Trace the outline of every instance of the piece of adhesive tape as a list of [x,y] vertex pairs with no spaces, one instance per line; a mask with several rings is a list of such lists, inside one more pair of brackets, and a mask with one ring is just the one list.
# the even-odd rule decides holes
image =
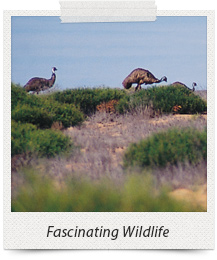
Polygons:
[[59,0],[60,4],[61,14],[60,18],[62,23],[91,22],[122,22],[145,21],[155,21],[157,13],[157,7],[154,0],[132,1],[75,1],[65,0],[63,1]]

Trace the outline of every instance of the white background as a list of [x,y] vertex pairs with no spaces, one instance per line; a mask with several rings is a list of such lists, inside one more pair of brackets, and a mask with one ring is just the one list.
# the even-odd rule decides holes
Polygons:
[[[61,258],[70,259],[68,258],[85,259],[101,259],[118,258],[131,259],[136,257],[138,259],[149,258],[168,259],[166,260],[174,259],[178,260],[183,258],[192,260],[197,259],[215,259],[217,256],[216,250],[142,250],[120,250],[116,251],[112,250],[72,250],[3,250],[3,235],[1,235],[1,246],[0,253],[3,259],[9,259],[23,260],[31,258],[32,259],[46,259],[50,257],[55,260]],[[1,3],[1,16],[0,20],[1,26],[1,40],[3,37],[3,10],[60,10],[59,0],[2,0]],[[216,0],[208,0],[204,1],[196,0],[156,0],[157,8],[159,10],[216,10]],[[1,115],[1,135],[2,139],[1,154],[1,161],[2,177],[3,175],[3,67],[3,62],[0,63],[1,79],[1,87],[0,85],[1,97],[0,107]],[[0,234],[3,234],[3,214],[1,214],[1,225]],[[2,48],[1,55],[1,61],[3,61],[3,39],[1,43]],[[2,213],[3,211],[3,198],[0,202]],[[3,176],[0,180],[3,188]],[[215,22],[215,32],[217,27]]]

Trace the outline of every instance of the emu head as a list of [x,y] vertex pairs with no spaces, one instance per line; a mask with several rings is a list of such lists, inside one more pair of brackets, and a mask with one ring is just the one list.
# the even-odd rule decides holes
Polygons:
[[167,77],[163,76],[161,79],[161,83],[163,81],[167,82]]
[[193,91],[195,91],[195,86],[196,86],[198,85],[194,82],[192,83]]
[[54,72],[58,69],[55,67],[52,68],[52,73],[56,73]]

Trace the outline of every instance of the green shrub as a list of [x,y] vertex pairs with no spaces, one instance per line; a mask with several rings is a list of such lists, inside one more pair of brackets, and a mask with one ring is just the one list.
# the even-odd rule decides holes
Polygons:
[[69,137],[66,136],[59,131],[56,131],[48,129],[46,130],[39,130],[32,132],[30,136],[30,140],[32,147],[33,151],[38,154],[39,157],[53,157],[58,154],[60,154],[66,151],[70,148],[71,148],[72,144]]
[[[152,105],[152,101],[147,96],[146,90],[145,90],[141,92],[137,92],[133,94],[120,99],[118,104],[115,106],[117,112],[121,114],[129,113],[133,113],[139,111],[143,111],[148,107]],[[146,95],[142,95],[139,93],[142,93]],[[137,94],[138,93],[140,94]]]
[[31,106],[27,104],[19,105],[19,104],[12,110],[11,114],[11,118],[17,122],[26,123],[30,123],[36,125],[37,127],[44,128],[50,128],[54,120],[54,116],[45,109],[46,108],[35,106],[31,107]]
[[27,97],[26,92],[23,88],[12,83],[11,86],[11,108],[13,111],[14,107],[16,107],[19,102],[23,102]]
[[18,123],[12,120],[11,131],[11,155],[13,156],[17,154],[32,152],[41,157],[52,157],[58,154],[60,154],[72,148],[72,142],[69,140],[71,139],[60,132],[48,129],[44,130],[38,129],[33,125],[28,123],[24,124]]
[[52,110],[55,112],[54,121],[58,121],[62,122],[63,126],[66,128],[72,126],[80,125],[84,120],[84,114],[77,108],[73,105],[68,104],[65,104],[57,106]]
[[27,124],[22,124],[18,123],[13,120],[12,119],[11,126],[11,156],[15,156],[14,155],[23,153],[27,151],[31,150],[30,143],[30,136],[32,132],[37,130],[36,126],[26,123]]
[[207,156],[207,131],[200,132],[194,129],[172,129],[165,132],[158,133],[153,135],[148,138],[141,141],[137,143],[131,144],[127,150],[124,156],[124,163],[125,167],[132,166],[149,167],[147,166],[156,167],[164,167],[169,164],[175,165],[179,162],[183,162],[188,161],[191,163],[195,163],[201,160],[201,159],[206,160]]
[[24,89],[12,83],[11,88],[11,95],[12,119],[18,122],[25,123],[30,123],[35,125],[41,128],[50,128],[54,122],[61,122],[64,127],[68,127],[77,125],[81,124],[84,120],[84,116],[82,112],[72,104],[66,104],[55,101],[52,95],[37,95],[27,94]]
[[57,186],[55,180],[40,174],[40,173],[33,170],[27,170],[24,175],[24,182],[17,194],[17,196],[12,198],[12,212],[170,212],[193,211],[205,211],[206,209],[194,204],[193,205],[187,202],[181,202],[173,199],[165,188],[160,188],[157,193],[153,181],[149,176],[136,175],[132,175],[127,178],[121,186],[114,181],[106,179],[95,181],[82,178],[79,179],[74,177],[70,180],[65,180],[61,186]]
[[16,85],[12,83],[11,86],[11,110],[13,111],[14,108],[19,104],[26,104],[32,106],[30,107],[36,106],[40,106],[40,97],[36,95],[32,95],[27,93],[24,88],[18,85]]
[[49,98],[44,99],[43,102],[43,107],[44,107],[53,115],[52,120],[52,122],[62,122],[63,126],[66,128],[72,126],[80,125],[84,120],[84,114],[77,108],[72,104],[68,104],[64,103],[62,104],[48,97]]
[[155,111],[160,111],[163,113],[169,113],[173,112],[174,106],[181,106],[181,109],[177,112],[181,114],[192,113],[190,114],[206,112],[207,106],[206,102],[197,95],[192,92],[184,87],[178,86],[169,86],[155,87],[154,87],[135,92],[131,95],[125,96],[119,100],[119,104],[116,107],[117,111],[122,114],[124,113],[136,111],[139,108],[143,110],[147,108],[148,106],[152,106]]
[[130,100],[130,96],[126,96],[126,97],[121,98],[118,103],[115,107],[116,111],[120,114],[124,114],[131,111]]
[[147,96],[149,100],[152,100],[153,104],[155,110],[160,110],[160,111],[168,113],[173,112],[173,107],[177,105],[181,106],[181,110],[178,112],[182,114],[191,113],[191,114],[204,112],[207,110],[207,106],[205,101],[201,99],[198,95],[196,95],[191,91],[181,86],[163,86],[161,87],[155,87],[147,89],[147,93],[142,94],[142,90],[138,95],[143,95]]
[[96,112],[96,107],[103,102],[107,102],[111,100],[118,100],[125,96],[126,96],[126,94],[123,90],[104,88],[93,89],[87,88],[81,88],[79,89],[73,89],[67,90],[60,92],[54,93],[53,98],[57,101],[61,103],[64,103],[73,104],[81,110],[84,114],[88,115],[92,114]]

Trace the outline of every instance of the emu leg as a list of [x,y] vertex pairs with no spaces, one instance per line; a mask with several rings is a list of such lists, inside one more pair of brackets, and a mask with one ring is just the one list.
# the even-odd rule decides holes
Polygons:
[[136,92],[139,86],[139,84],[135,87],[135,90]]
[[138,84],[135,89],[136,92],[138,90],[136,89],[141,90],[141,84]]

